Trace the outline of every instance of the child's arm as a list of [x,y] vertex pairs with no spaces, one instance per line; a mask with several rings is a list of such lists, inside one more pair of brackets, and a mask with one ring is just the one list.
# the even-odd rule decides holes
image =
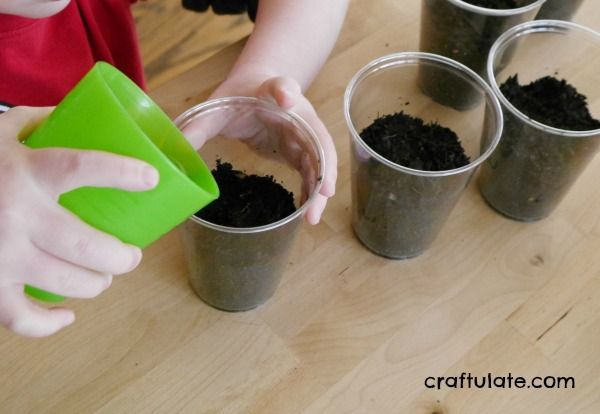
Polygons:
[[348,0],[260,0],[255,28],[229,76],[234,77],[246,74],[261,75],[267,78],[280,76],[292,78],[299,83],[303,91],[307,89],[327,58],[336,40],[345,16]]
[[34,304],[24,296],[23,285],[27,284],[69,297],[87,298],[96,296],[110,286],[113,274],[125,273],[135,268],[141,259],[141,249],[123,243],[114,237],[92,228],[57,203],[60,194],[82,186],[112,187],[133,191],[143,191],[153,188],[158,180],[158,173],[153,167],[141,161],[102,152],[53,148],[33,150],[18,142],[50,113],[51,108],[33,108],[17,107],[0,116],[0,174],[3,183],[0,192],[0,324],[24,336],[44,336],[52,334],[73,322],[75,316],[71,310],[61,308],[45,309]]
[[214,93],[212,97],[239,95],[269,95],[281,106],[297,113],[307,121],[319,136],[325,151],[325,161],[326,169],[320,196],[307,213],[307,220],[313,224],[318,222],[328,197],[334,196],[337,173],[337,158],[332,138],[310,103],[303,95],[326,60],[335,42],[345,16],[348,0],[260,0],[255,28],[245,47],[226,80]]

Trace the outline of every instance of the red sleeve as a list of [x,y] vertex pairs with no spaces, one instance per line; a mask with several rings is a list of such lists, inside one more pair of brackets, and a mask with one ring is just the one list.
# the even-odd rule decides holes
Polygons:
[[34,106],[55,105],[96,62],[102,60],[115,65],[141,86],[145,86],[142,66],[139,55],[139,48],[133,19],[130,9],[131,0],[72,0],[70,4],[60,13],[45,19],[28,19],[0,14],[0,73],[2,77],[0,84],[0,102],[12,105],[29,105]]

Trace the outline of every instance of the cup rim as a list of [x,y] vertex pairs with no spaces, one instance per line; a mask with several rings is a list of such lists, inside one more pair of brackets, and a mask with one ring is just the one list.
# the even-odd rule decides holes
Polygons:
[[[139,132],[140,137],[144,137],[144,141],[153,152],[155,156],[162,160],[162,168],[168,169],[171,174],[175,175],[184,182],[197,194],[202,194],[202,198],[210,198],[215,199],[218,191],[217,186],[207,165],[180,130],[156,102],[144,91],[116,67],[104,61],[98,61],[87,75],[94,75],[98,82],[102,82],[107,91],[118,105],[121,113],[128,119],[129,124]],[[187,155],[195,154],[194,160],[198,169],[198,177],[206,178],[210,187],[202,185],[198,182],[184,169],[179,167],[174,159],[168,156],[141,124],[137,122],[124,105],[115,90],[115,85],[108,81],[109,76],[119,81],[120,86],[128,89],[127,94],[135,96],[136,100],[143,101],[143,107],[152,112],[155,122],[160,122],[160,128],[168,131],[168,139],[177,141],[180,147],[185,147]]]
[[592,130],[580,131],[576,131],[566,130],[549,126],[529,117],[514,106],[504,95],[501,91],[494,73],[494,60],[499,51],[505,49],[508,43],[525,36],[536,33],[550,32],[561,33],[567,33],[571,30],[587,35],[595,36],[600,49],[600,33],[589,28],[575,23],[557,20],[536,20],[520,24],[510,29],[501,35],[493,45],[488,56],[487,67],[487,76],[492,89],[494,93],[503,106],[507,109],[514,115],[530,126],[548,133],[575,138],[584,138],[600,134],[600,128]]
[[[499,143],[503,130],[503,116],[500,104],[489,85],[477,74],[465,65],[444,56],[422,52],[400,52],[386,55],[373,60],[357,72],[347,86],[344,97],[344,114],[348,128],[354,141],[372,157],[387,166],[398,171],[412,175],[427,177],[439,177],[457,175],[476,168],[490,156]],[[356,87],[365,77],[378,70],[393,66],[402,66],[408,64],[418,64],[421,61],[442,64],[460,71],[467,75],[471,80],[476,82],[483,90],[495,116],[498,124],[493,138],[488,148],[474,160],[464,166],[449,170],[433,171],[413,169],[393,162],[379,154],[366,144],[354,126],[350,113],[350,105]]]
[[305,212],[319,194],[323,183],[325,156],[323,148],[316,134],[311,126],[301,117],[292,111],[283,109],[270,100],[264,98],[260,98],[245,96],[231,96],[226,97],[210,99],[187,110],[175,118],[174,123],[179,129],[182,124],[201,112],[225,106],[246,105],[257,106],[270,111],[283,118],[287,117],[300,126],[311,140],[317,151],[319,166],[319,175],[321,178],[317,180],[316,187],[307,199],[295,212],[280,220],[263,226],[247,227],[232,227],[215,224],[193,215],[187,219],[216,231],[237,234],[250,234],[259,233],[275,229],[283,226],[299,217],[303,216]]
[[446,0],[456,6],[466,10],[472,12],[485,15],[499,17],[507,17],[524,13],[535,10],[537,8],[542,6],[547,0],[537,0],[527,5],[515,8],[509,9],[495,9],[478,6],[468,3],[462,0]]

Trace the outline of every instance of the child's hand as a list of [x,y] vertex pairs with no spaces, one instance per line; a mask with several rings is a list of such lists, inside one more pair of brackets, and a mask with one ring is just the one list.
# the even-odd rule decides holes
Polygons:
[[152,166],[138,160],[101,152],[64,149],[30,149],[19,142],[50,113],[51,108],[34,108],[18,107],[0,115],[0,176],[3,184],[0,190],[0,324],[19,334],[29,336],[47,336],[74,322],[74,312],[63,308],[43,309],[26,298],[22,289],[26,283],[67,297],[88,298],[95,297],[110,286],[113,274],[121,274],[133,270],[141,260],[140,248],[124,244],[114,237],[92,228],[57,203],[60,194],[82,186],[111,187],[134,191],[143,191],[153,188],[158,183],[158,173]]
[[[231,77],[216,89],[211,98],[230,96],[254,96],[272,99],[282,108],[297,114],[309,124],[317,135],[323,148],[325,157],[324,164],[323,184],[319,193],[308,210],[306,216],[307,221],[312,224],[317,224],[327,203],[327,199],[335,194],[335,187],[337,176],[337,156],[333,141],[325,126],[316,113],[313,107],[303,94],[297,82],[290,78],[258,76],[245,76]],[[191,124],[183,130],[195,148],[200,148],[206,140],[220,133],[240,139],[247,139],[251,140],[258,135],[256,126],[249,125],[247,118],[242,125],[228,124],[228,120],[224,120],[223,125],[211,125],[210,131],[204,126]],[[299,154],[284,154],[289,161],[295,164],[294,159]],[[268,78],[264,81],[258,81],[258,80]]]

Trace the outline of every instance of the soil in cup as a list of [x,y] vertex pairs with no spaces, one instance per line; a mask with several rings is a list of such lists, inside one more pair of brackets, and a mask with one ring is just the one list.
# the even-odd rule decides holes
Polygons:
[[[497,16],[487,13],[479,13],[462,8],[447,0],[422,0],[422,18],[420,42],[421,51],[441,55],[455,60],[465,65],[485,78],[485,70],[489,51],[498,37],[510,28],[524,21],[527,16],[520,14],[512,16]],[[420,70],[419,85],[424,92],[437,102],[459,110],[465,110],[476,107],[483,95],[466,80],[446,70],[431,66],[423,66]],[[467,0],[466,3],[490,9],[515,9],[531,4],[535,0]]]
[[359,134],[366,144],[383,157],[397,164],[414,169],[428,171],[438,171],[455,169],[466,165],[470,162],[455,132],[435,122],[425,123],[422,119],[411,116],[402,111],[394,114],[379,117]]
[[[199,297],[215,308],[230,311],[243,311],[252,309],[268,300],[275,292],[287,263],[288,254],[296,234],[300,220],[293,220],[285,224],[258,232],[238,233],[211,228],[189,221],[184,225],[189,226],[184,234],[192,286]],[[272,224],[296,212],[293,194],[287,190],[271,176],[251,175],[237,169],[230,163],[217,160],[216,167],[212,172],[220,190],[220,198],[195,214],[207,222],[229,227],[248,228]]]
[[234,169],[231,163],[225,162],[218,159],[212,173],[220,190],[220,197],[203,209],[196,213],[198,217],[211,223],[224,226],[240,228],[256,227],[270,224],[280,220],[292,214],[296,209],[294,202],[294,195],[286,189],[271,176],[249,175],[242,171]]
[[564,79],[560,80],[550,75],[536,80],[526,85],[519,84],[518,74],[508,78],[500,87],[502,93],[514,106],[529,117],[541,123],[555,128],[572,131],[586,131],[600,128],[600,121],[592,117],[588,108],[586,96],[580,93]]
[[[452,206],[462,188],[448,187],[448,179],[427,177],[396,170],[372,157],[362,159],[352,158],[355,177],[353,184],[353,226],[360,240],[370,249],[383,256],[396,259],[403,259],[419,255],[431,244]],[[362,140],[377,153],[390,161],[408,168],[431,171],[450,170],[464,166],[470,162],[457,136],[452,130],[436,123],[425,123],[422,119],[400,112],[380,117],[360,133]]]
[[[494,208],[510,217],[526,221],[534,221],[545,217],[550,214],[597,149],[597,139],[562,137],[559,132],[553,133],[529,126],[516,116],[507,112],[503,136],[498,148],[489,160],[481,175],[481,188],[483,196]],[[586,97],[565,80],[550,76],[543,77],[525,85],[520,85],[518,74],[508,78],[500,87],[503,94],[517,109],[528,117],[547,126],[569,131],[588,131],[600,129],[600,121],[592,116],[589,111]]]
[[465,2],[476,6],[493,9],[510,9],[519,7],[515,0],[464,0]]
[[484,7],[487,9],[515,9],[519,6],[515,0],[464,0],[465,3],[473,4],[471,5],[475,6]]

